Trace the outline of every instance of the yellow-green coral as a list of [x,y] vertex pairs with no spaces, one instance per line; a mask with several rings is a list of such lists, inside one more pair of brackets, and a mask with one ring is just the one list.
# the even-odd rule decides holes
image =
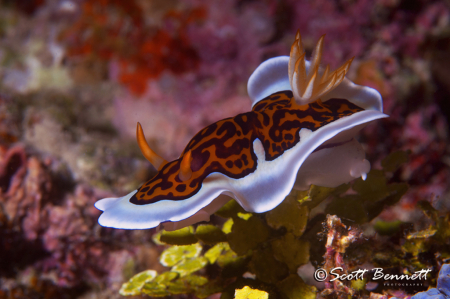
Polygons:
[[[297,274],[298,267],[308,263],[314,253],[316,261],[321,248],[310,248],[313,244],[317,247],[317,232],[322,230],[321,222],[317,223],[307,229],[310,211],[319,205],[325,207],[325,211],[358,223],[365,223],[373,219],[387,206],[397,202],[407,189],[407,185],[402,183],[389,183],[386,177],[388,173],[396,170],[404,159],[406,154],[398,152],[383,160],[383,170],[373,170],[369,173],[366,182],[360,179],[351,184],[346,184],[333,188],[313,186],[307,191],[293,191],[278,207],[264,214],[253,214],[245,211],[232,199],[215,214],[226,219],[222,225],[202,224],[171,232],[161,232],[154,240],[160,244],[172,244],[162,254],[160,260],[163,265],[171,268],[168,272],[148,277],[140,273],[123,286],[121,293],[125,295],[146,294],[152,296],[166,296],[176,294],[193,294],[201,299],[215,293],[222,292],[222,299],[240,298],[256,298],[260,295],[270,298],[315,298],[318,289],[305,283]],[[427,248],[418,245],[429,237],[444,238],[449,232],[445,223],[432,208],[427,206],[423,209],[437,223],[428,230],[410,234],[403,247],[404,252],[409,252],[414,256]],[[342,284],[341,288],[347,288],[351,292],[364,292],[364,284],[347,286]],[[390,230],[393,226],[378,221],[376,231]],[[342,248],[349,248],[351,242],[343,235]],[[375,262],[383,257],[383,251],[371,257]],[[396,232],[404,224],[395,223]],[[401,252],[395,257],[400,260]],[[345,194],[351,188],[351,194]]]

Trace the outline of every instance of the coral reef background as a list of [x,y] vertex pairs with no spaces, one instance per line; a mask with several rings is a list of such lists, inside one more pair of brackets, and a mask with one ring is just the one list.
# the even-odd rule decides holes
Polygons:
[[333,67],[354,56],[349,78],[355,82],[376,88],[383,95],[385,112],[391,117],[366,128],[359,136],[374,167],[380,167],[382,159],[397,150],[409,150],[409,160],[389,178],[391,182],[408,182],[410,189],[399,203],[384,210],[377,220],[414,223],[416,229],[423,229],[429,224],[416,203],[425,200],[442,213],[450,211],[449,179],[450,59],[450,3],[445,0],[261,0],[198,1],[194,0],[29,0],[0,0],[0,298],[118,298],[121,285],[134,274],[147,269],[164,270],[157,260],[163,248],[152,241],[153,230],[131,231],[102,228],[96,223],[100,212],[93,207],[94,201],[106,196],[127,194],[156,172],[141,155],[135,140],[136,121],[141,122],[150,145],[167,160],[177,157],[192,136],[203,127],[217,120],[250,110],[250,102],[246,93],[247,80],[253,70],[267,58],[288,54],[297,29],[301,31],[308,54],[321,34],[327,34],[323,59]]

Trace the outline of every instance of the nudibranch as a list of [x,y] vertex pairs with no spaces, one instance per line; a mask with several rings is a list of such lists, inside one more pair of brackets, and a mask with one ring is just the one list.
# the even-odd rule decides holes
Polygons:
[[136,190],[123,197],[101,199],[94,205],[104,213],[98,219],[101,226],[128,229],[145,229],[161,226],[167,230],[174,230],[202,221],[209,221],[210,216],[233,197],[246,211],[260,213],[268,211],[280,204],[293,188],[305,190],[312,184],[329,187],[335,187],[359,177],[365,178],[370,169],[370,164],[365,158],[365,151],[354,138],[357,132],[372,121],[386,117],[382,112],[382,100],[380,94],[372,88],[356,85],[346,78],[352,59],[333,71],[328,67],[320,67],[324,36],[320,38],[314,50],[310,61],[306,60],[300,34],[298,32],[289,56],[276,57],[263,62],[250,77],[248,83],[248,92],[252,102],[252,110],[211,124],[196,134],[190,141],[178,159],[168,162],[156,154],[146,143],[144,134],[139,122],[137,128],[137,140],[143,154],[159,171],[155,176]]

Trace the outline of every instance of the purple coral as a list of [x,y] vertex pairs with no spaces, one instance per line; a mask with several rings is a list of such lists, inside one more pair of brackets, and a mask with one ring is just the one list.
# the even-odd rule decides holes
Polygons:
[[441,268],[440,272],[438,277],[437,288],[432,288],[424,292],[420,292],[410,298],[413,299],[446,299],[450,298],[450,264],[444,264]]

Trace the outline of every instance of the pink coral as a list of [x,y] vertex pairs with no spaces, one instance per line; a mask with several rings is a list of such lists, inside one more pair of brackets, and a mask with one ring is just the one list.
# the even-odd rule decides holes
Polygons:
[[[100,195],[90,187],[81,184],[77,185],[73,193],[58,196],[52,172],[35,156],[28,157],[23,147],[17,146],[9,149],[3,148],[0,154],[0,186],[2,191],[0,195],[0,227],[1,257],[6,259],[0,270],[0,274],[5,271],[17,271],[17,267],[31,265],[40,273],[49,277],[53,277],[53,283],[60,287],[76,287],[87,282],[108,283],[117,290],[120,286],[120,282],[124,279],[122,271],[126,263],[134,257],[139,247],[124,249],[128,236],[122,231],[105,231],[100,237],[93,228],[97,226],[96,221],[99,213],[93,205]],[[124,242],[115,250],[111,250],[110,243],[114,238],[121,238]],[[149,241],[150,235],[145,240]]]
[[43,169],[38,160],[34,157],[27,159],[23,147],[18,146],[10,149],[6,152],[2,160],[2,166],[0,171],[0,175],[2,183],[2,196],[0,202],[3,206],[3,209],[7,216],[9,226],[22,226],[27,240],[36,240],[46,218],[46,214],[41,211],[51,187],[50,178],[48,174]]
[[[362,235],[362,231],[354,227],[347,228],[341,221],[339,217],[332,215],[327,215],[326,223],[324,226],[327,233],[326,252],[324,256],[325,262],[323,267],[327,273],[338,267],[342,268],[342,273],[347,273],[349,264],[344,261],[344,255],[347,248],[350,244],[359,240]],[[355,290],[350,287],[339,280],[330,281],[330,277],[327,277],[325,281],[325,288],[320,295],[325,296],[332,294],[336,295],[339,298],[345,298],[354,295]]]

